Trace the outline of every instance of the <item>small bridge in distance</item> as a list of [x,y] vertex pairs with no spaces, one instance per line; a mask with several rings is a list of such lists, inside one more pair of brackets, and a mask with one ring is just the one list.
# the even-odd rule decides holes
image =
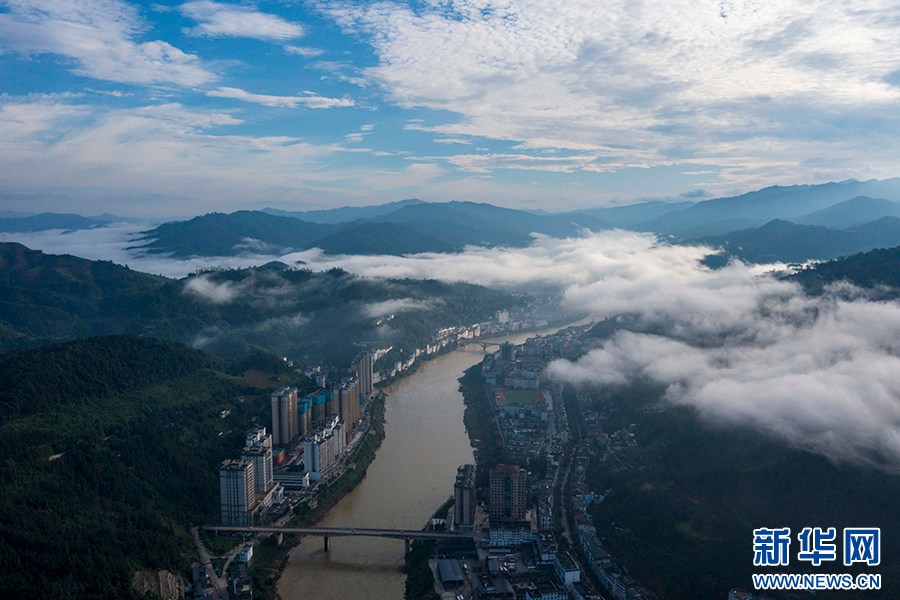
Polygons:
[[491,342],[469,341],[459,343],[460,346],[465,346],[469,345],[474,344],[478,345],[482,347],[484,351],[487,351],[488,347],[493,346],[500,346],[500,343],[496,342]]
[[218,526],[203,526],[204,530],[240,533],[274,533],[279,535],[279,544],[283,534],[310,535],[324,538],[325,553],[328,551],[328,538],[333,537],[378,537],[394,539],[404,539],[407,557],[410,550],[410,544],[412,540],[471,539],[475,536],[470,532],[430,531],[361,528],[300,527],[233,526]]

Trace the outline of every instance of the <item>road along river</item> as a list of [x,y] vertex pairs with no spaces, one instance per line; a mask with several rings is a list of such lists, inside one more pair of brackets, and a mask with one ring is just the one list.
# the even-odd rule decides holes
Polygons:
[[[424,363],[415,373],[387,387],[386,418],[386,437],[363,481],[336,505],[318,525],[325,527],[421,529],[437,508],[452,495],[457,466],[475,461],[463,423],[464,405],[457,381],[469,367],[481,361],[485,354],[480,346],[472,344]],[[328,553],[324,553],[322,538],[308,537],[291,552],[289,561],[278,583],[278,592],[284,600],[318,599],[330,600],[402,600],[404,592],[404,541],[376,538],[330,538]],[[522,344],[530,336],[553,333],[557,328],[499,338]]]

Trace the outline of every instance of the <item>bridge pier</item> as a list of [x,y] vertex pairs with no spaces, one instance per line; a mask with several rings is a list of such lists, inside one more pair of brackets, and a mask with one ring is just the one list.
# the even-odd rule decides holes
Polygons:
[[405,556],[408,562],[410,554],[411,550],[411,541],[410,539],[406,539],[404,540],[405,544]]
[[324,542],[324,552],[327,553],[329,549],[329,539],[327,536],[323,536]]
[[282,545],[283,541],[283,535],[282,533],[278,533],[276,538],[277,544],[278,546]]

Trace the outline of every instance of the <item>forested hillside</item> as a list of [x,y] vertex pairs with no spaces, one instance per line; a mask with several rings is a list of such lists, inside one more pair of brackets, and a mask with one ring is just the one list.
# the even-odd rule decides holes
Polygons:
[[[662,598],[680,600],[727,597],[728,590],[737,587],[752,589],[751,574],[767,570],[753,566],[753,528],[763,527],[789,527],[796,533],[807,527],[857,527],[859,523],[876,523],[882,530],[882,564],[874,571],[883,575],[883,591],[822,593],[821,598],[896,598],[900,590],[900,524],[895,505],[900,491],[900,477],[869,466],[836,464],[819,455],[773,442],[770,438],[749,428],[712,426],[689,407],[668,407],[661,411],[656,403],[663,391],[638,383],[602,392],[596,407],[610,416],[604,427],[610,432],[627,427],[636,437],[637,445],[623,452],[623,463],[600,460],[601,453],[588,465],[587,486],[606,497],[592,508],[594,522],[607,550]],[[825,562],[819,569],[794,561],[781,572],[867,572],[865,568]]]
[[[0,351],[30,348],[65,340],[106,334],[134,334],[179,341],[220,354],[244,355],[266,350],[285,356],[338,364],[349,362],[361,342],[410,350],[428,343],[435,329],[489,319],[498,310],[528,301],[520,296],[465,283],[446,283],[430,280],[386,280],[362,278],[338,269],[321,273],[288,268],[283,263],[272,263],[263,267],[202,273],[178,280],[144,274],[110,262],[44,254],[18,244],[0,243]],[[392,315],[396,318],[378,325],[379,319]]]
[[[284,367],[281,360],[264,359],[241,363],[224,361],[175,343],[128,336],[112,336],[83,340],[0,356],[0,493],[5,500],[0,504],[0,597],[22,599],[70,598],[115,599],[135,597],[130,587],[133,571],[144,568],[180,571],[196,560],[188,524],[215,521],[218,508],[217,465],[239,452],[245,430],[252,425],[252,416],[265,414],[269,391],[280,385],[309,383]],[[244,368],[267,366],[268,372]],[[220,419],[223,408],[232,413]]]
[[900,296],[900,248],[880,249],[858,254],[837,260],[818,264],[798,272],[787,278],[801,284],[810,293],[821,293],[827,284],[845,281],[864,288],[874,288],[878,295],[885,298],[895,298]]

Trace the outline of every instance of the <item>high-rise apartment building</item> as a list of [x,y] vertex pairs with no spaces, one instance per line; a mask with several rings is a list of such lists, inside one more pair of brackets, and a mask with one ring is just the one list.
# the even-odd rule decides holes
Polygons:
[[[324,421],[332,414],[336,412],[335,407],[334,394],[334,390],[327,388],[320,388],[304,396],[301,400],[309,403],[310,417],[310,422],[313,428],[320,427]],[[310,430],[306,429],[303,433],[304,434]]]
[[342,381],[340,387],[335,389],[335,394],[338,400],[336,403],[341,420],[343,420],[348,431],[356,431],[361,417],[360,406],[360,393],[361,395],[360,380],[356,377],[352,377]]
[[328,419],[325,426],[319,430],[308,435],[304,439],[304,461],[307,472],[312,480],[318,480],[338,461],[346,446],[346,432],[343,423],[336,414]]
[[255,492],[264,494],[274,485],[273,472],[273,459],[272,440],[271,436],[267,435],[264,427],[256,427],[248,432],[246,439],[246,445],[242,452],[241,459],[253,463]]
[[245,460],[227,460],[222,463],[220,470],[221,517],[223,525],[249,526],[253,524],[253,512],[256,506],[255,483],[253,462]]
[[308,434],[312,428],[312,416],[313,410],[311,401],[305,399],[301,400],[298,399],[298,435],[302,437]]
[[373,369],[375,360],[373,353],[367,351],[359,354],[353,362],[352,369],[359,379],[359,391],[363,398],[368,398],[374,388],[374,383],[373,378],[374,374]]
[[273,443],[278,446],[287,447],[293,444],[299,433],[297,403],[298,405],[297,387],[284,387],[271,394],[272,420],[272,433]]
[[457,528],[464,527],[471,527],[474,525],[476,506],[476,493],[475,480],[476,470],[473,464],[459,466],[457,474],[454,489],[454,521]]
[[526,472],[517,465],[510,465],[498,464],[495,468],[490,470],[489,482],[490,496],[489,513],[492,523],[496,523],[520,521],[524,519],[527,506],[527,497]]

